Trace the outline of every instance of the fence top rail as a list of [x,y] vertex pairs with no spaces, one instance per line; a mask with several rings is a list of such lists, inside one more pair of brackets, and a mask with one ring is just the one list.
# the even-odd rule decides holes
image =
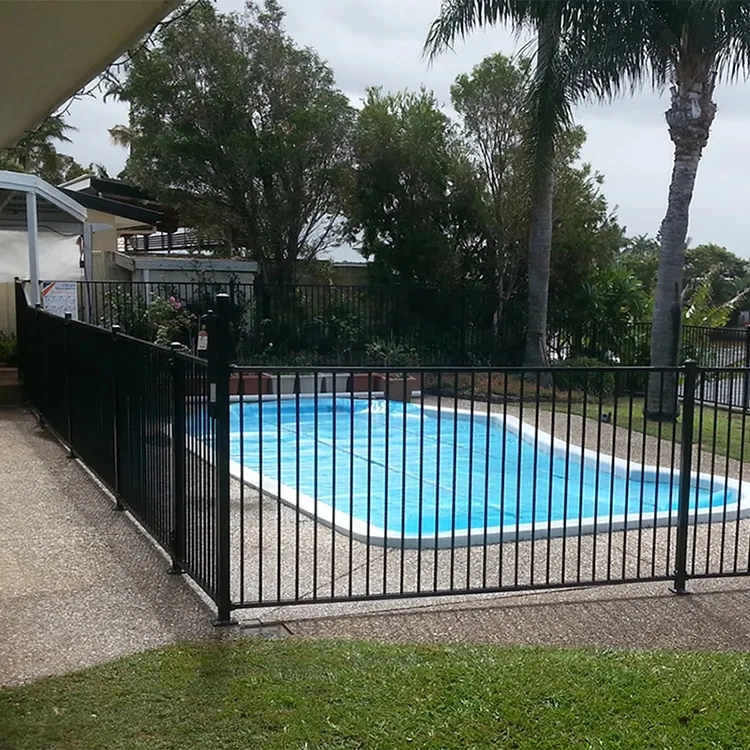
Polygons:
[[188,352],[178,350],[174,350],[170,352],[184,361],[189,363],[199,365],[208,368],[208,360],[197,356]]
[[[280,374],[315,373],[331,373],[336,374],[367,373],[402,374],[406,373],[431,374],[494,374],[541,375],[553,373],[592,373],[596,374],[619,373],[685,373],[685,366],[670,367],[626,366],[569,367],[561,364],[557,366],[542,367],[502,366],[454,366],[450,365],[434,366],[396,366],[374,365],[336,366],[317,365],[313,366],[231,365],[232,372],[240,374],[276,373]],[[737,372],[739,368],[727,368],[727,372]],[[697,368],[702,370],[707,368]]]
[[156,343],[135,337],[128,334],[111,329],[102,328],[102,327],[91,324],[83,324],[88,327],[107,332],[121,340],[123,340],[164,353],[173,353],[171,349]]
[[727,376],[750,375],[750,367],[738,366],[733,366],[722,366],[718,367],[712,366],[699,366],[698,370],[700,373],[709,375],[714,374],[726,374]]

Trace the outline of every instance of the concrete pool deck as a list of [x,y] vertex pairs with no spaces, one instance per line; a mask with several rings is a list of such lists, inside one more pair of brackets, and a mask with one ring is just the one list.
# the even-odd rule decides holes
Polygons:
[[[184,640],[233,638],[258,631],[241,628],[215,630],[210,624],[211,613],[184,578],[166,575],[167,561],[126,515],[114,512],[112,500],[30,415],[16,409],[0,411],[0,686],[18,684],[53,674],[72,671],[135,652]],[[263,608],[238,613],[245,624],[285,622],[278,632],[314,637],[572,646],[746,650],[750,641],[750,580],[739,577],[688,582],[692,596],[674,597],[665,582],[424,600],[382,601]],[[622,538],[612,546],[617,562],[634,572],[651,558]],[[281,580],[284,590],[294,591],[294,555],[283,555]],[[397,558],[378,568],[378,576],[398,581]],[[271,554],[268,592],[276,589],[275,556]],[[282,519],[286,542],[294,541],[294,513],[291,527]],[[300,546],[300,562],[309,568],[311,548]],[[354,560],[354,583],[363,581],[361,561]],[[749,527],[744,521],[739,529],[743,546],[747,543]],[[450,564],[439,562],[438,576],[450,575]],[[348,569],[348,544],[337,543]],[[234,497],[235,545],[239,508]],[[331,544],[319,547],[319,554],[331,554]],[[253,527],[245,527],[249,549]],[[253,513],[249,496],[245,521]],[[529,571],[527,554],[519,569]],[[238,585],[238,569],[233,567],[235,590]],[[667,541],[656,536],[658,550]],[[347,573],[336,586],[347,586]]]

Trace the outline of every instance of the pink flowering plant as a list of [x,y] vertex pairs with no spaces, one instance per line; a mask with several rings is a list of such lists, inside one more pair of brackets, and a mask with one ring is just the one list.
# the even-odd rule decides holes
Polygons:
[[195,328],[197,321],[196,316],[189,311],[185,303],[173,295],[166,299],[154,294],[147,310],[147,315],[154,334],[154,342],[163,346],[169,346],[172,342],[188,343],[191,330]]

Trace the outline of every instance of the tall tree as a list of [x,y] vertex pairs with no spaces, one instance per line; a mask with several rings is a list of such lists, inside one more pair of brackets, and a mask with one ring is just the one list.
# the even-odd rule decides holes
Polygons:
[[[700,159],[709,139],[710,130],[717,110],[713,97],[717,82],[721,76],[732,79],[750,68],[750,5],[740,0],[652,0],[638,4],[638,17],[629,30],[630,41],[634,48],[641,47],[643,56],[650,64],[656,84],[670,83],[671,102],[666,117],[670,137],[674,145],[674,161],[666,214],[661,225],[658,276],[656,285],[651,344],[651,365],[661,367],[677,366],[680,347],[683,294],[683,274],[690,208]],[[674,420],[678,412],[676,375],[650,377],[646,411],[648,418],[669,421]]]
[[221,15],[207,4],[158,31],[154,45],[133,57],[118,95],[130,104],[131,151],[126,174],[177,205],[187,222],[221,240],[230,254],[257,259],[267,280],[273,283],[293,282],[302,264],[335,241],[342,210],[341,187],[349,168],[351,128],[354,114],[345,95],[336,88],[331,69],[311,50],[298,48],[283,30],[283,12],[276,0],[266,0],[262,7],[250,2],[244,15]]
[[651,238],[646,235],[640,235],[627,239],[617,259],[616,263],[637,279],[648,293],[652,295],[655,288],[658,269],[660,244],[659,240]]
[[[355,162],[348,214],[350,237],[364,256],[373,256],[378,281],[391,279],[435,286],[465,284],[482,288],[484,299],[494,299],[494,307],[486,309],[502,330],[514,327],[523,317],[518,305],[526,284],[530,178],[524,142],[527,127],[523,98],[531,83],[531,61],[523,57],[514,62],[501,55],[492,55],[455,81],[451,94],[458,119],[455,124],[439,108],[431,92],[387,94],[371,89],[357,120],[354,142]],[[561,136],[556,152],[557,194],[553,216],[553,268],[549,293],[554,312],[550,321],[564,326],[571,312],[569,302],[574,291],[592,279],[600,266],[611,266],[623,242],[623,234],[601,192],[602,177],[586,164],[577,166],[586,133],[578,126]]]
[[[487,57],[468,74],[459,75],[451,91],[454,108],[457,112],[482,191],[482,214],[483,252],[480,256],[488,283],[493,284],[498,296],[498,320],[507,305],[524,285],[527,267],[526,252],[530,219],[528,209],[532,175],[528,165],[525,137],[529,130],[528,111],[524,104],[533,81],[531,60],[522,56],[513,61],[499,54]],[[599,266],[611,264],[623,242],[622,229],[611,214],[601,190],[603,177],[586,164],[576,167],[586,136],[582,128],[577,127],[560,133],[555,153],[556,195],[553,212],[549,293],[550,323],[564,319],[566,306],[572,289],[585,283]]]
[[463,37],[476,27],[506,22],[512,24],[517,30],[532,29],[537,37],[534,79],[525,103],[529,114],[527,140],[531,173],[531,217],[528,243],[529,285],[527,320],[526,365],[538,366],[548,364],[546,339],[555,174],[555,158],[560,139],[572,124],[572,107],[588,95],[598,97],[609,96],[618,89],[630,65],[625,56],[626,48],[618,52],[617,65],[613,65],[611,52],[602,57],[598,53],[609,44],[611,30],[616,28],[621,9],[618,3],[603,2],[532,0],[443,0],[439,16],[430,29],[424,49],[433,56],[451,45],[457,37]]
[[526,57],[514,62],[499,53],[486,58],[468,74],[459,75],[451,89],[452,103],[460,118],[464,138],[468,146],[468,154],[475,167],[482,194],[483,265],[487,282],[494,287],[498,302],[495,319],[500,324],[506,306],[515,295],[524,279],[525,258],[523,234],[528,232],[528,214],[526,210],[529,184],[524,142],[526,127],[526,112],[524,103],[531,81],[531,61]]
[[474,249],[481,241],[478,236],[481,209],[478,185],[454,126],[430,92],[383,94],[377,89],[370,89],[356,124],[354,140],[355,165],[349,199],[347,228],[350,237],[363,255],[374,259],[373,267],[379,281],[395,279],[403,283],[416,283],[434,286],[455,284],[473,271],[479,275],[484,265],[475,263]]

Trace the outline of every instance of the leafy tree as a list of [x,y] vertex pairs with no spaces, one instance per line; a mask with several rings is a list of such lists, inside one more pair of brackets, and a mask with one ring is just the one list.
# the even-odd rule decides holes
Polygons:
[[283,12],[276,0],[266,0],[262,7],[250,1],[244,16],[219,14],[209,5],[201,6],[156,33],[155,44],[131,58],[126,77],[116,93],[130,104],[130,155],[125,174],[178,206],[185,221],[225,243],[228,253],[259,260],[265,278],[272,283],[292,283],[302,264],[335,241],[342,209],[341,190],[350,160],[350,137],[354,114],[345,95],[335,87],[332,71],[312,50],[298,48],[283,30]]
[[602,361],[622,362],[626,364],[646,364],[642,362],[627,361],[638,352],[641,331],[634,329],[634,324],[642,321],[650,309],[650,297],[641,284],[626,268],[614,266],[604,266],[595,270],[585,282],[571,287],[568,293],[568,303],[557,312],[556,329],[564,334],[563,342],[568,348],[568,357],[587,357]]
[[15,146],[0,152],[0,169],[35,174],[51,184],[58,185],[88,172],[77,161],[68,155],[60,153],[57,149],[56,143],[70,143],[69,133],[76,129],[66,123],[61,115],[53,115],[48,117],[35,129],[26,133]]
[[551,271],[549,292],[550,306],[549,321],[554,328],[575,307],[590,320],[598,320],[598,311],[593,308],[580,308],[574,300],[578,289],[584,288],[600,276],[600,270],[611,268],[625,242],[624,231],[611,210],[601,189],[604,177],[588,164],[573,168],[572,164],[578,161],[580,150],[585,141],[585,132],[577,127],[570,135],[567,157],[568,162],[558,167],[553,220]]
[[[682,293],[683,323],[695,325],[697,319],[710,320],[731,319],[739,305],[744,302],[747,289],[750,285],[750,261],[739,257],[722,247],[711,243],[707,243],[685,250],[684,288]],[[656,285],[660,246],[659,240],[642,236],[629,239],[626,247],[618,258],[617,263],[641,282],[645,290],[653,297]],[[696,310],[721,309],[721,316],[699,315]],[[653,305],[649,314],[653,315]]]
[[647,292],[651,295],[655,288],[658,269],[660,244],[658,239],[652,239],[645,235],[641,235],[628,239],[617,259],[617,265],[621,267],[636,278]]
[[682,324],[687,325],[711,327],[723,327],[728,324],[739,305],[750,292],[750,286],[742,287],[733,297],[721,302],[716,302],[712,295],[712,290],[718,279],[719,274],[715,271],[708,274],[703,281],[699,282],[693,290],[690,299],[683,308]]
[[357,121],[354,138],[355,169],[351,187],[348,214],[348,232],[362,254],[374,257],[374,271],[379,281],[394,278],[400,281],[432,285],[454,284],[470,274],[481,273],[484,266],[477,263],[472,252],[478,243],[477,228],[481,210],[478,187],[464,150],[449,119],[439,108],[433,95],[425,91],[383,95],[379,89],[370,89]]
[[[505,305],[524,287],[527,267],[526,248],[529,229],[529,212],[532,175],[529,168],[525,144],[529,113],[523,104],[533,83],[531,59],[522,57],[515,62],[501,55],[492,55],[483,61],[468,75],[459,76],[451,90],[454,107],[460,116],[464,135],[481,184],[484,207],[482,226],[486,277],[498,292],[501,304]],[[623,242],[622,230],[610,212],[601,190],[603,177],[586,164],[575,168],[586,136],[582,128],[575,127],[559,135],[555,162],[556,198],[553,210],[551,271],[549,293],[551,322],[564,318],[572,289],[586,282],[599,266],[609,266]]]
[[515,62],[500,54],[487,57],[468,74],[459,75],[451,89],[452,103],[461,120],[462,132],[481,187],[482,206],[481,221],[482,243],[477,245],[477,265],[483,268],[486,282],[495,289],[499,302],[496,319],[499,323],[504,308],[514,297],[523,283],[526,266],[524,238],[528,231],[528,199],[529,179],[524,142],[526,123],[525,99],[531,80],[531,61],[524,57]]
[[685,289],[684,298],[686,303],[690,303],[698,290],[709,281],[708,294],[711,302],[718,306],[725,305],[750,286],[750,261],[736,256],[725,248],[714,244],[709,243],[686,249],[685,255]]
[[[521,58],[517,63],[497,54],[486,59],[469,74],[458,76],[451,92],[460,119],[455,127],[428,92],[383,95],[378,89],[371,90],[359,117],[354,138],[356,163],[349,215],[349,231],[363,255],[374,257],[379,280],[391,278],[430,285],[468,283],[481,286],[496,296],[495,320],[518,319],[517,309],[527,278],[526,240],[529,225],[530,175],[524,145],[526,113],[521,103],[530,84],[531,61]],[[582,284],[600,264],[610,265],[622,242],[622,230],[611,215],[600,189],[602,177],[587,165],[574,168],[586,136],[582,129],[576,127],[561,138],[558,150],[558,199],[553,218],[554,267],[551,299],[556,307],[565,308],[572,286]]]

